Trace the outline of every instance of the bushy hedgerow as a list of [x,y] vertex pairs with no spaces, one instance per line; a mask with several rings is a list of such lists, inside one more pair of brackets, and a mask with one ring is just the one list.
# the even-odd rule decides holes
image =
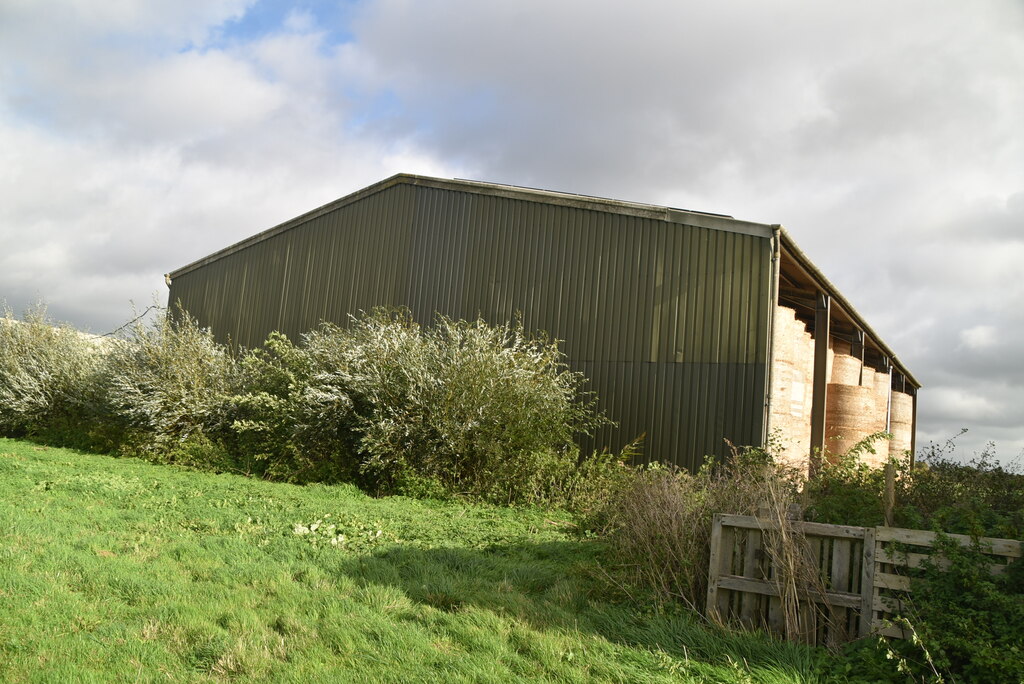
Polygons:
[[[883,499],[886,477],[884,468],[867,464],[862,456],[875,453],[877,448],[888,450],[890,434],[877,433],[869,436],[857,444],[847,453],[838,455],[826,454],[816,471],[804,485],[801,500],[805,508],[805,518],[811,521],[845,525],[874,526],[883,524],[885,512]],[[910,471],[910,459],[891,459],[891,464],[896,470],[896,485],[901,488],[907,484]]]
[[481,321],[453,321],[442,316],[431,329],[420,329],[405,312],[378,312],[353,322],[347,331],[326,327],[308,336],[305,344],[321,368],[332,369],[326,377],[317,376],[319,393],[333,398],[338,387],[346,388],[352,401],[356,432],[360,435],[361,470],[385,484],[399,483],[407,476],[436,478],[447,489],[515,503],[523,492],[539,490],[536,475],[540,462],[554,462],[561,472],[574,466],[578,456],[573,443],[574,434],[591,432],[601,421],[590,402],[581,400],[582,376],[565,369],[558,346],[544,339],[527,338],[520,326],[490,326]]
[[1024,473],[1017,464],[1001,465],[995,458],[993,448],[990,444],[983,452],[967,462],[957,460],[942,449],[930,447],[911,473],[906,485],[898,491],[897,525],[979,536],[1024,539]]
[[[1018,539],[1024,532],[1024,474],[1017,467],[1000,465],[994,457],[992,444],[968,462],[954,456],[955,443],[951,440],[944,444],[928,446],[913,467],[908,458],[891,460],[895,476],[894,525],[903,527],[972,535]],[[827,523],[870,526],[884,524],[883,496],[885,485],[884,469],[865,465],[857,451],[837,458],[825,464],[805,485],[803,498],[808,519]],[[881,435],[875,435],[860,446],[868,450]]]
[[566,369],[557,345],[543,338],[527,338],[520,326],[438,319],[435,326],[424,330],[404,311],[378,310],[353,319],[347,329],[328,323],[305,335],[298,346],[280,335],[272,335],[262,347],[245,355],[239,363],[240,390],[231,398],[230,442],[239,454],[250,454],[252,468],[263,474],[298,479],[353,479],[374,490],[423,494],[460,493],[504,503],[583,500],[599,462],[610,475],[618,472],[608,456],[580,459],[573,440],[577,434],[590,432],[604,420],[581,392],[583,377]]
[[322,366],[307,347],[296,345],[281,333],[272,333],[261,347],[248,351],[239,360],[236,390],[228,400],[228,420],[222,437],[244,472],[272,479],[300,482],[357,481],[359,475],[357,445],[351,402],[347,389],[337,385],[333,371]]
[[121,450],[140,453],[156,460],[188,463],[198,465],[221,452],[211,439],[223,430],[227,398],[234,388],[235,364],[227,348],[215,341],[209,330],[203,329],[186,313],[179,311],[171,315],[159,316],[153,324],[135,323],[124,335],[109,346],[104,355],[100,380],[103,390],[103,411],[112,431],[118,432]]
[[[722,463],[711,463],[694,475],[658,466],[641,471],[609,501],[602,531],[610,546],[609,577],[630,596],[651,596],[662,601],[677,601],[703,613],[706,594],[712,520],[714,513],[767,514],[780,519],[791,504],[799,504],[807,517],[836,524],[874,526],[883,524],[885,471],[865,465],[855,453],[829,460],[809,480],[778,466],[767,451],[752,449],[737,451]],[[874,637],[850,644],[835,656],[834,681],[962,681],[995,682],[1024,680],[1024,560],[1011,563],[1004,573],[989,574],[989,560],[978,544],[966,548],[949,540],[937,546],[933,559],[913,575],[913,590],[903,617],[915,638],[905,640]],[[907,460],[895,461],[896,526],[1021,539],[1020,517],[1024,511],[1024,474],[996,464],[988,450],[971,463],[960,462],[932,447],[914,469]],[[774,566],[799,578],[795,585],[814,587],[817,570],[799,562],[805,556],[798,535],[786,540],[769,538],[765,546]],[[858,447],[867,450],[880,435]],[[780,578],[779,587],[789,587],[788,578]]]
[[14,436],[63,436],[70,445],[80,446],[89,440],[86,434],[74,435],[75,426],[91,419],[97,398],[96,377],[102,357],[100,340],[83,335],[69,326],[51,321],[44,306],[36,306],[26,312],[20,321],[6,307],[0,320],[0,432]]
[[921,642],[927,648],[933,663],[917,664],[915,675],[927,675],[932,668],[952,675],[949,680],[991,683],[1024,681],[1024,562],[1012,563],[1004,574],[992,575],[989,570],[990,559],[984,555],[982,547],[978,542],[967,548],[947,538],[937,545],[935,554],[919,576],[913,580],[912,609],[909,616]]
[[604,454],[581,459],[573,439],[606,422],[582,388],[583,376],[567,370],[556,342],[526,335],[521,326],[439,319],[431,328],[421,328],[406,311],[379,310],[352,319],[346,328],[324,323],[296,344],[276,332],[259,348],[234,354],[182,310],[147,323],[136,323],[98,352],[72,329],[53,326],[41,316],[15,323],[10,315],[0,327],[0,429],[7,434],[30,434],[62,420],[74,431],[103,434],[102,447],[147,458],[298,482],[354,481],[374,491],[443,496],[461,494],[504,503],[551,503],[589,507],[600,489],[626,473],[620,458]]
[[[966,548],[948,539],[937,545],[932,558],[912,579],[913,591],[902,618],[913,639],[872,638],[848,646],[843,653],[846,676],[852,681],[956,681],[989,682],[1024,681],[1024,563],[1017,559],[1004,574],[992,575],[989,571],[990,559],[984,555],[978,542]],[[1024,474],[1016,467],[1000,465],[995,459],[991,445],[968,462],[956,458],[953,439],[944,444],[928,446],[912,469],[907,461],[895,462],[895,522],[896,526],[981,537],[1024,539]],[[882,524],[883,473],[846,459],[826,468],[808,483],[809,514],[821,521],[872,526]]]

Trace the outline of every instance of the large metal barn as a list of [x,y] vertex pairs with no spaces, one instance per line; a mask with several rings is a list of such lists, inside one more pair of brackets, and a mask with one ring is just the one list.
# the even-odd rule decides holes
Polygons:
[[727,439],[738,445],[759,445],[775,434],[787,458],[801,465],[822,449],[838,454],[866,435],[885,429],[893,433],[892,453],[913,452],[918,383],[856,311],[807,258],[780,226],[747,222],[719,215],[495,184],[400,174],[260,233],[168,274],[170,303],[179,302],[219,339],[243,346],[258,346],[272,330],[296,338],[323,320],[345,323],[350,315],[379,305],[408,307],[419,322],[428,323],[438,314],[501,323],[521,315],[525,327],[561,339],[570,366],[588,376],[605,412],[618,423],[583,445],[616,449],[643,434],[643,458],[696,469],[707,454],[724,454]]

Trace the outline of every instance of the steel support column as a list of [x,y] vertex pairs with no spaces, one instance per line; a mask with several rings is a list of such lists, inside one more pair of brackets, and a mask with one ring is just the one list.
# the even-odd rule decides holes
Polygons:
[[913,386],[911,390],[912,400],[911,436],[910,457],[910,464],[912,468],[914,466],[916,454],[916,440],[917,418],[918,396],[918,389]]
[[828,354],[830,335],[830,318],[831,298],[827,293],[819,292],[816,299],[814,334],[814,365],[812,399],[810,457],[810,469],[812,474],[818,469],[825,447],[826,407],[828,376]]

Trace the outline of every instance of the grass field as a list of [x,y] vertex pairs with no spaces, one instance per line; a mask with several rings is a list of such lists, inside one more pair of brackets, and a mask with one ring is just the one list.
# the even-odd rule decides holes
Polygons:
[[174,681],[393,682],[620,681],[813,682],[824,657],[818,652],[749,635],[725,635],[702,626],[687,613],[665,614],[616,602],[599,575],[601,544],[575,536],[570,517],[552,512],[394,498],[371,499],[353,487],[296,486],[190,471],[0,439],[0,682]]

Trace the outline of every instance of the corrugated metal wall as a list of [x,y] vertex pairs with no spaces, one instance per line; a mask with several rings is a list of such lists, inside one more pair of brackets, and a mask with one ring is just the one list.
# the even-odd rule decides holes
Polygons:
[[645,456],[694,468],[707,453],[723,453],[723,437],[740,444],[760,443],[763,429],[771,290],[771,241],[764,237],[682,225],[664,220],[480,193],[399,183],[174,277],[170,295],[219,336],[246,346],[257,345],[275,328],[294,338],[323,319],[344,322],[349,313],[379,305],[407,305],[419,322],[429,322],[436,313],[505,323],[521,311],[527,329],[544,330],[562,341],[571,366],[589,376],[606,412],[621,425],[597,436],[597,444],[616,448],[646,432]]

